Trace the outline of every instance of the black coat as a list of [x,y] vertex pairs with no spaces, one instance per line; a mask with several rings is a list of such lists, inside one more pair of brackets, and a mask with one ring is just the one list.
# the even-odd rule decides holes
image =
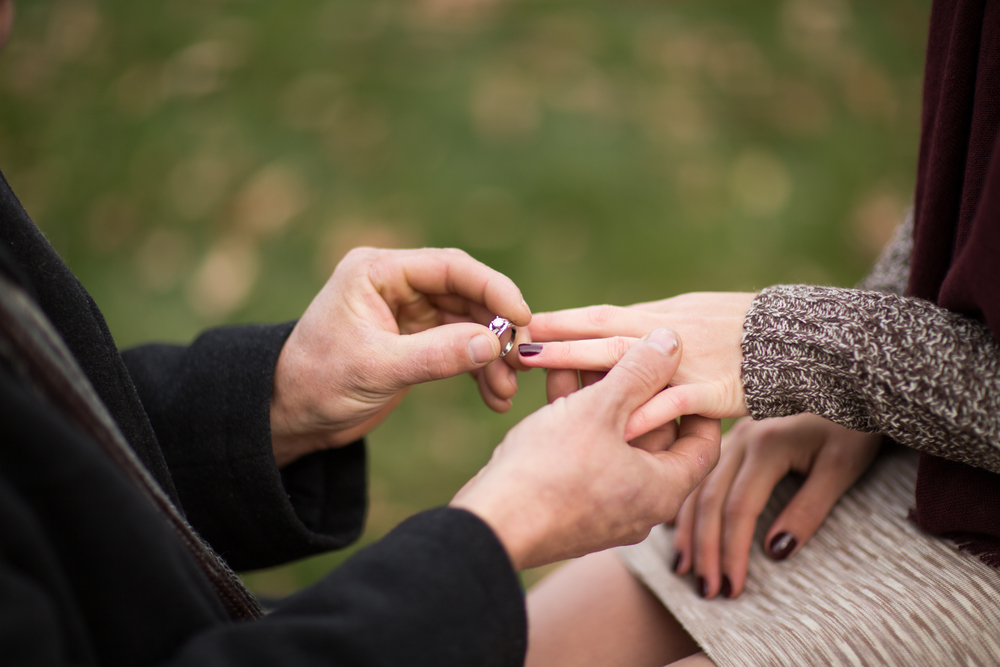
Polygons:
[[[260,621],[230,622],[219,598],[172,529],[90,437],[0,363],[0,665],[460,665],[464,666],[521,665],[527,643],[523,594],[503,548],[487,525],[470,513],[447,508],[427,511],[405,522],[382,541],[362,551],[316,585],[292,597]],[[274,365],[292,325],[231,327],[206,332],[189,346],[148,345],[120,354],[95,303],[35,227],[0,174],[0,270],[29,292],[57,329],[139,458],[196,530],[237,570],[270,566],[348,544],[360,534],[366,507],[364,443],[308,456],[278,472],[270,446],[269,403]]]

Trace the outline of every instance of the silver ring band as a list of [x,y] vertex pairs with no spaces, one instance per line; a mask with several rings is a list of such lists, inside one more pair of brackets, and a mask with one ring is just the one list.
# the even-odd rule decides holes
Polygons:
[[516,330],[512,325],[510,328],[511,337],[507,344],[501,352],[499,358],[503,357],[508,353],[509,353],[514,346],[514,343],[516,335]]

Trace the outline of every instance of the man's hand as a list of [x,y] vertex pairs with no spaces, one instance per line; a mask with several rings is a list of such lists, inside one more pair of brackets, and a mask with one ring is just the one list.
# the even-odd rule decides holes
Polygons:
[[507,363],[496,361],[501,351],[498,338],[484,326],[497,314],[524,328],[532,315],[513,281],[456,249],[387,250],[360,247],[348,253],[297,324],[281,352],[275,373],[271,407],[272,444],[279,467],[313,451],[347,444],[366,434],[391,412],[412,385],[474,371],[485,401],[493,410],[505,411],[517,389],[515,372]]
[[456,495],[451,504],[473,512],[489,524],[505,546],[517,570],[642,540],[653,526],[673,518],[687,495],[698,485],[719,459],[720,422],[700,417],[686,417],[681,420],[678,438],[661,451],[649,451],[629,445],[625,438],[625,426],[632,412],[669,384],[681,358],[679,341],[673,331],[658,329],[634,345],[603,379],[540,409],[512,429],[497,448],[488,464]]

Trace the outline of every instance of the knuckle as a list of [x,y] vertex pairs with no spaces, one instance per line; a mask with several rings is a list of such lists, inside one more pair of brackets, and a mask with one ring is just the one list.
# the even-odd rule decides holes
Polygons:
[[[742,418],[735,422],[728,433],[733,435],[740,434],[744,434],[749,429],[751,429],[754,422],[751,418]],[[759,424],[761,422],[755,422]]]
[[615,336],[606,340],[607,365],[609,368],[617,364],[625,355],[631,347],[631,342],[626,338],[619,336]]
[[353,248],[346,253],[345,258],[358,259],[368,258],[374,256],[377,252],[375,248],[368,246],[359,246]]
[[758,453],[765,451],[774,445],[777,439],[777,428],[770,424],[762,424],[759,428],[755,429],[749,436],[747,440],[746,447],[747,452]]
[[435,348],[426,350],[425,354],[419,356],[418,364],[420,375],[427,377],[444,377],[450,374],[453,366],[451,356],[446,350]]
[[361,264],[367,264],[369,281],[374,285],[380,288],[384,286],[392,283],[393,277],[396,273],[397,267],[396,262],[393,256],[379,251],[373,248],[358,248],[357,262]]
[[782,430],[781,421],[766,420],[758,423],[758,427],[755,431],[755,437],[754,439],[765,443],[777,439]]
[[452,247],[449,247],[441,249],[443,253],[450,255],[454,257],[461,258],[469,257],[467,252],[459,248]]
[[351,248],[338,263],[337,268],[344,267],[340,270],[355,270],[348,268],[367,264],[372,265],[378,257],[378,252],[376,248],[365,246]]
[[550,403],[550,410],[554,413],[562,415],[567,414],[569,408],[568,399],[564,396],[560,396]]
[[690,400],[684,393],[677,391],[668,391],[666,394],[666,400],[668,401],[668,405],[674,413],[682,415],[690,414]]
[[740,496],[733,496],[728,499],[724,506],[722,515],[724,520],[727,524],[741,522],[750,517],[751,513],[748,511],[745,499]]
[[646,433],[653,429],[656,425],[649,414],[641,408],[633,412],[629,420],[630,431],[638,433]]
[[613,320],[617,313],[617,307],[606,304],[589,307],[587,314],[592,324],[601,327],[606,325]]
[[823,469],[832,473],[838,472],[845,473],[853,473],[858,467],[859,463],[857,453],[853,448],[837,444],[827,445],[827,449]]
[[725,501],[726,495],[726,490],[715,484],[707,484],[699,496],[698,503],[699,512],[706,511],[713,511],[722,506]]

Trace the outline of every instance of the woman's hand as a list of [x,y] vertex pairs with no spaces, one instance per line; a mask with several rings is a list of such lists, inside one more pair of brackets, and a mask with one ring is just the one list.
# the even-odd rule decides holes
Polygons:
[[[474,371],[486,404],[496,411],[505,411],[517,389],[515,369],[497,358],[501,351],[498,338],[484,326],[497,314],[524,328],[532,315],[513,281],[456,249],[386,250],[359,248],[348,253],[297,324],[281,352],[275,372],[271,409],[272,442],[279,467],[313,451],[347,444],[366,434],[391,412],[412,385]],[[525,329],[518,332],[518,340],[530,340]]]
[[685,342],[685,354],[669,389],[658,394],[633,414],[626,435],[630,440],[686,414],[697,414],[713,418],[738,417],[747,415],[741,378],[743,324],[755,293],[691,293],[660,301],[637,304],[627,307],[599,306],[536,314],[531,321],[530,332],[533,343],[519,347],[520,359],[525,366],[593,372],[609,370],[635,341],[657,327],[667,327],[676,331]]
[[603,379],[546,406],[524,419],[508,433],[485,467],[456,496],[451,505],[472,511],[489,524],[503,544],[516,569],[533,567],[643,539],[653,526],[674,517],[682,502],[717,461],[719,449],[719,422],[694,416],[681,423],[677,437],[661,450],[647,451],[629,445],[623,436],[627,417],[669,381],[681,357],[680,343],[674,333],[660,328],[635,345]]
[[782,560],[796,553],[820,527],[838,500],[871,465],[880,447],[881,435],[851,431],[811,413],[759,421],[741,420],[723,438],[721,458],[717,466],[685,501],[676,519],[674,571],[682,575],[693,570],[701,597],[736,597],[742,592],[746,579],[750,548],[758,518],[765,507],[776,485],[791,471],[807,475],[803,485],[770,527],[764,541],[764,550],[771,558]]

